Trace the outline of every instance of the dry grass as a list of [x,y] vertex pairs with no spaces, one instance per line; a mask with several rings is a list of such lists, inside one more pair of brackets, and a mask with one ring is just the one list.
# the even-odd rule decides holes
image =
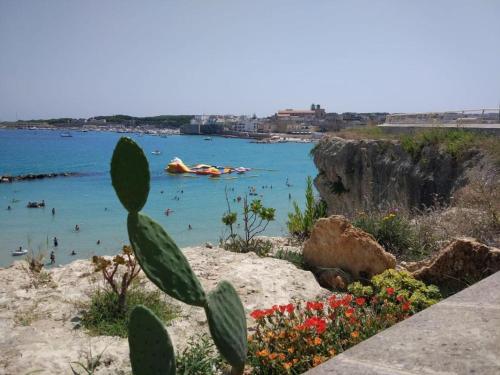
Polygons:
[[472,173],[469,177],[469,184],[456,192],[452,198],[451,205],[447,207],[436,206],[422,213],[414,218],[415,225],[421,234],[439,243],[457,237],[472,237],[490,246],[500,246],[500,170],[490,169],[485,171]]
[[36,310],[38,306],[38,303],[34,304],[28,308],[21,311],[16,312],[15,316],[14,317],[14,323],[19,326],[30,326],[34,321],[38,320],[41,316],[41,314],[37,313]]

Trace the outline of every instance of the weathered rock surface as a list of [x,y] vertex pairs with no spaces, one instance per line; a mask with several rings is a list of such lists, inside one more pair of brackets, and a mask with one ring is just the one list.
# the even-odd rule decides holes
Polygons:
[[466,171],[477,164],[483,157],[479,152],[471,150],[459,160],[436,147],[424,147],[416,157],[406,152],[400,142],[387,140],[348,140],[336,137],[324,137],[314,149],[314,160],[319,172],[315,180],[315,184],[321,196],[327,203],[330,214],[352,215],[355,211],[365,211],[375,208],[385,208],[390,205],[410,209],[433,205],[437,201],[448,202],[453,192],[467,182]]
[[[79,260],[65,266],[57,267],[49,271],[54,282],[37,289],[29,288],[27,275],[19,261],[9,268],[0,270],[0,366],[0,374],[25,374],[32,371],[38,374],[64,374],[71,373],[69,365],[71,361],[84,360],[90,348],[95,356],[105,349],[101,365],[95,374],[130,374],[127,339],[108,337],[89,337],[82,328],[78,329],[80,311],[89,298],[90,291],[102,285],[101,276],[92,272],[92,266],[88,260]],[[311,300],[327,292],[318,285],[312,273],[300,270],[286,261],[270,258],[260,258],[253,253],[237,254],[214,248],[197,247],[185,249],[185,253],[205,289],[210,291],[222,279],[229,280],[239,293],[247,313],[255,309],[289,302],[294,299]],[[168,330],[176,347],[181,349],[191,335],[208,332],[204,309],[185,305],[167,297],[168,301],[177,306],[180,312],[178,318],[173,320]],[[146,288],[155,288],[145,277],[141,281]]]
[[500,249],[482,244],[471,238],[460,238],[455,240],[436,253],[431,259],[407,265],[407,269],[412,272],[414,277],[425,282],[453,288],[463,288],[469,284],[482,279],[500,270]]
[[303,253],[305,263],[314,268],[339,268],[350,273],[356,279],[363,278],[368,279],[375,275],[383,272],[384,270],[395,267],[396,263],[395,257],[383,249],[371,235],[355,227],[343,216],[335,215],[327,218],[319,219],[316,223],[312,231],[310,238],[305,242]]

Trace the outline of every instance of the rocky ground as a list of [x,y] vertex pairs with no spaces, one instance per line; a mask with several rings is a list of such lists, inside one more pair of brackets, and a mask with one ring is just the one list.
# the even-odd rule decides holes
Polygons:
[[[16,262],[13,266],[0,270],[0,339],[0,374],[54,374],[71,373],[70,361],[84,361],[90,350],[95,356],[105,349],[101,365],[95,374],[130,374],[127,339],[113,337],[89,337],[79,323],[79,313],[93,289],[103,286],[100,275],[93,273],[90,260],[79,260],[67,265],[53,268],[49,272],[53,280],[37,288],[30,286],[28,273],[24,270],[21,262]],[[206,291],[214,288],[218,281],[225,279],[230,281],[239,293],[247,313],[257,308],[263,308],[278,304],[288,303],[294,299],[311,300],[328,292],[320,287],[311,273],[298,269],[286,261],[270,258],[260,258],[253,253],[237,254],[214,248],[193,247],[183,250]],[[202,309],[170,301],[179,307],[179,314],[168,329],[176,348],[182,348],[190,336],[202,332],[208,332],[205,316]],[[154,288],[144,277],[145,287]]]

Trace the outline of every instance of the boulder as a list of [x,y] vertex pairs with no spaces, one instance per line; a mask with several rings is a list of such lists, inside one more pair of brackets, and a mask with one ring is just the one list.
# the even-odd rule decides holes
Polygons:
[[500,270],[500,249],[485,245],[471,238],[458,238],[437,252],[431,259],[411,264],[407,267],[412,273],[415,278],[425,282],[448,287],[454,289],[458,288],[462,289],[472,283],[480,280]]
[[383,249],[371,235],[355,227],[343,216],[334,215],[327,218],[319,219],[316,223],[312,231],[310,238],[305,242],[303,253],[305,263],[314,269],[323,268],[339,268],[350,273],[354,279],[369,279],[374,275],[381,273],[385,270],[396,266],[396,260],[394,256]]

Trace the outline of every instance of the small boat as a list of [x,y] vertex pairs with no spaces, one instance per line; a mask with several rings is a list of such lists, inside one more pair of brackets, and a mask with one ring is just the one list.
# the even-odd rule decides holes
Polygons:
[[155,150],[151,152],[151,154],[156,155],[161,155],[161,151],[157,150]]
[[67,132],[62,132],[64,133],[60,133],[60,136],[63,137],[73,137],[71,133]]
[[28,208],[43,208],[45,207],[45,203],[42,199],[42,202],[28,202],[27,207]]
[[24,255],[28,253],[28,250],[27,249],[23,249],[22,248],[12,251],[12,256],[20,256]]
[[204,140],[207,141],[212,141],[212,138],[210,137],[205,137]]

